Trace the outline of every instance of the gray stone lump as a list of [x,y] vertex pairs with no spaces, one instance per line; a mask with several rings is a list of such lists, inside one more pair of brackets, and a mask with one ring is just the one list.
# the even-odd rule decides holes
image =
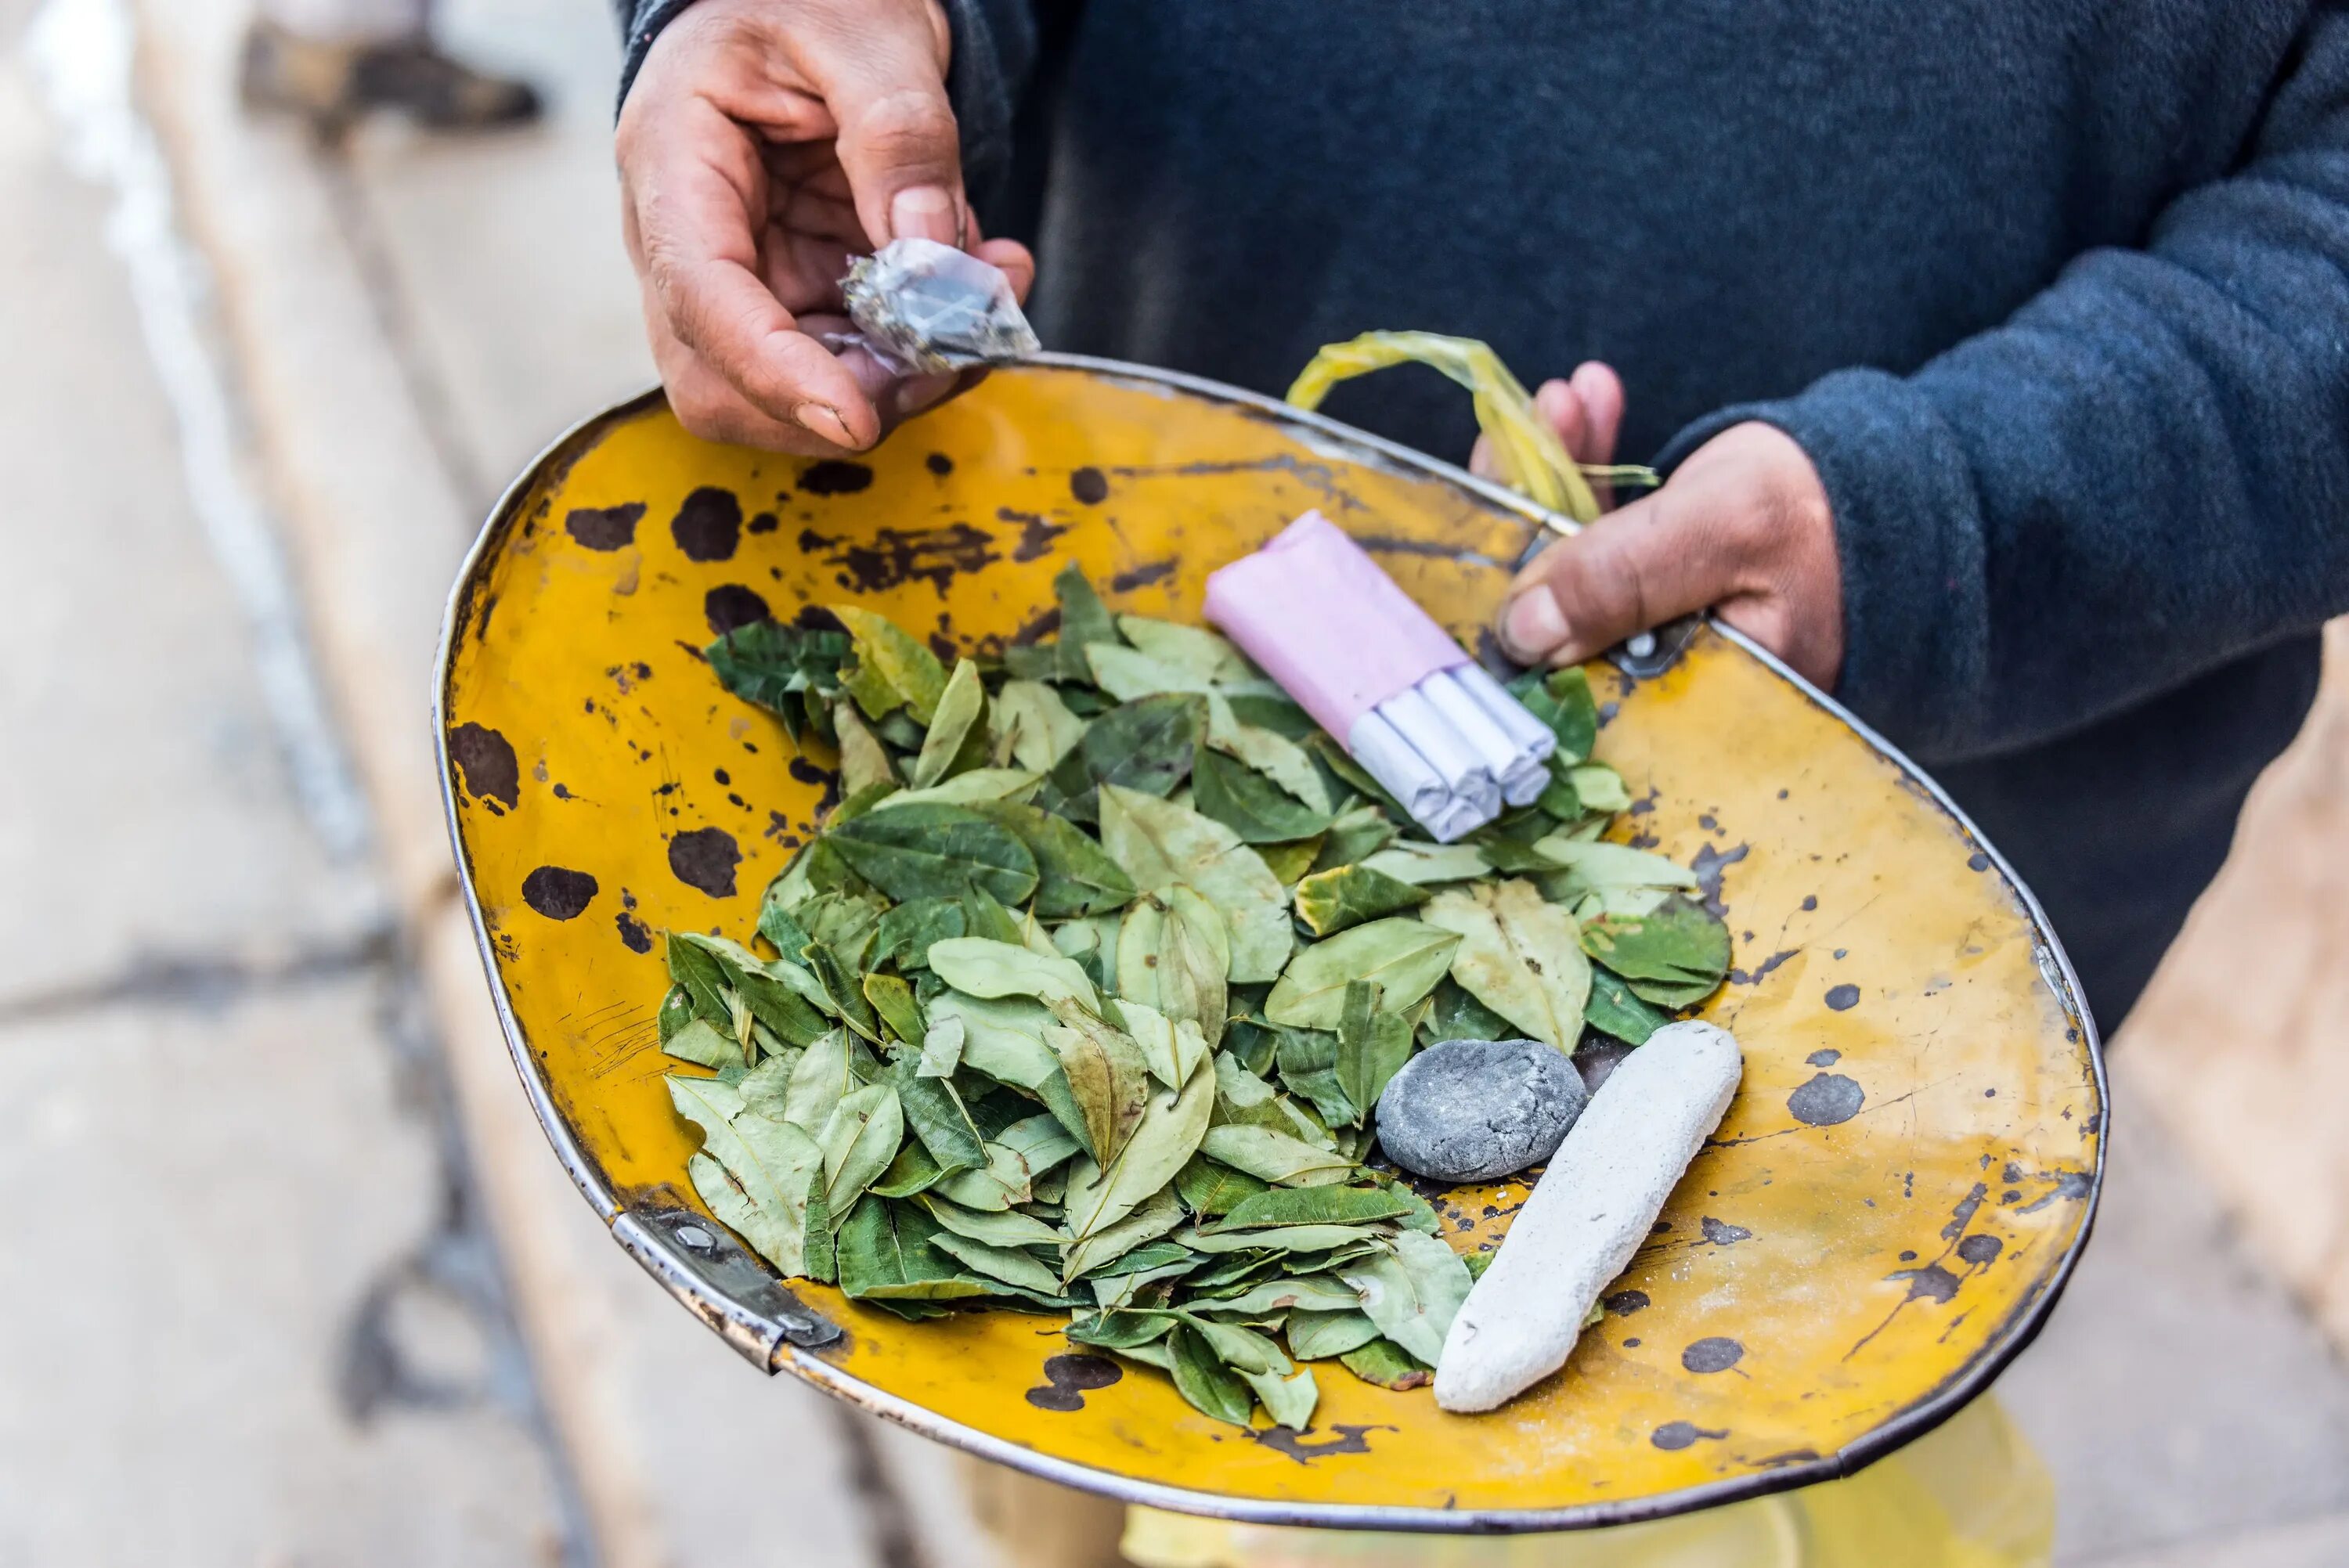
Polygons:
[[1436,1043],[1416,1056],[1392,1078],[1378,1100],[1375,1128],[1386,1155],[1405,1170],[1427,1179],[1456,1183],[1493,1181],[1546,1160],[1555,1152],[1588,1103],[1588,1092],[1571,1059],[1543,1042],[1527,1039],[1492,1041],[1454,1039]]

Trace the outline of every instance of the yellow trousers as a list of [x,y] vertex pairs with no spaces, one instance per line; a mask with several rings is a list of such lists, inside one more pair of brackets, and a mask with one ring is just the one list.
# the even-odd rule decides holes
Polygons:
[[1591,1532],[1507,1537],[1444,1537],[1317,1531],[1229,1523],[1134,1507],[1127,1511],[1122,1554],[1138,1568],[2043,1568],[2050,1561],[2054,1518],[2054,1486],[2044,1465],[1993,1398],[1985,1396],[1933,1433],[1852,1478],[1669,1520]]

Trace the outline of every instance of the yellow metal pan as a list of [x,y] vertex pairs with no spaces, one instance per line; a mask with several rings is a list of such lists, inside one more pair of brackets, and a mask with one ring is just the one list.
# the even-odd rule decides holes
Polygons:
[[[591,419],[554,446],[500,504],[453,593],[437,678],[448,820],[514,1063],[556,1153],[619,1242],[679,1301],[762,1368],[787,1371],[920,1431],[1054,1480],[1164,1507],[1274,1523],[1429,1531],[1557,1530],[1652,1518],[1843,1475],[1926,1431],[1982,1389],[2042,1323],[2086,1239],[2101,1173],[2106,1097],[2096,1036],[2060,949],[2027,892],[1929,779],[1754,645],[1707,624],[1661,668],[1592,667],[1608,718],[1598,748],[1632,784],[1636,841],[1699,868],[1727,909],[1738,969],[1705,1011],[1746,1047],[1744,1088],[1564,1372],[1495,1414],[1461,1418],[1329,1368],[1311,1431],[1240,1430],[1194,1413],[1164,1378],[1071,1354],[1052,1319],[999,1311],[910,1325],[814,1285],[785,1284],[697,1207],[684,1172],[698,1135],[670,1110],[656,1031],[664,928],[750,932],[762,888],[811,830],[833,758],[795,753],[776,722],[721,691],[698,650],[741,618],[853,600],[952,647],[995,646],[1037,626],[1056,570],[1076,560],[1120,609],[1196,620],[1206,573],[1315,506],[1361,538],[1413,595],[1471,644],[1543,515],[1521,500],[1403,449],[1232,388],[1119,364],[1058,357],[999,374],[855,462],[802,460],[707,444],[684,433],[656,393]],[[1458,1190],[1443,1207],[1458,1247],[1505,1231],[1524,1185]]]

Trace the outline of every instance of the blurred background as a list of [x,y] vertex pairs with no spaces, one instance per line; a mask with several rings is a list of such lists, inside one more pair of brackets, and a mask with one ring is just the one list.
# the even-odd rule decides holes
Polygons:
[[[245,0],[0,0],[0,545],[18,589],[0,632],[0,1563],[736,1565],[960,1568],[989,1558],[949,1456],[787,1381],[760,1378],[637,1273],[568,1186],[516,1088],[454,891],[425,721],[443,595],[497,490],[567,424],[651,381],[616,215],[608,137],[617,44],[600,0],[451,0],[440,9],[444,43],[545,93],[538,122],[486,135],[431,135],[385,119],[329,139],[238,104]],[[2308,731],[2256,794],[2228,870],[2113,1047],[2116,1139],[2098,1236],[2054,1323],[2000,1387],[2058,1480],[2061,1563],[2086,1568],[2338,1568],[2349,1545],[2349,695],[2337,656]]]

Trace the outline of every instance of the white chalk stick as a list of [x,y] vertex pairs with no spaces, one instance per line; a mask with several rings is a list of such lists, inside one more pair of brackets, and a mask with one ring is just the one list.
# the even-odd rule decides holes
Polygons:
[[1454,1319],[1437,1367],[1433,1393],[1440,1407],[1457,1413],[1491,1410],[1564,1365],[1599,1295],[1628,1264],[1692,1159],[1726,1111],[1742,1075],[1742,1052],[1732,1035],[1710,1024],[1685,1022],[1666,1026],[1617,1066],[1589,1102],[1513,1222],[1503,1245]]

